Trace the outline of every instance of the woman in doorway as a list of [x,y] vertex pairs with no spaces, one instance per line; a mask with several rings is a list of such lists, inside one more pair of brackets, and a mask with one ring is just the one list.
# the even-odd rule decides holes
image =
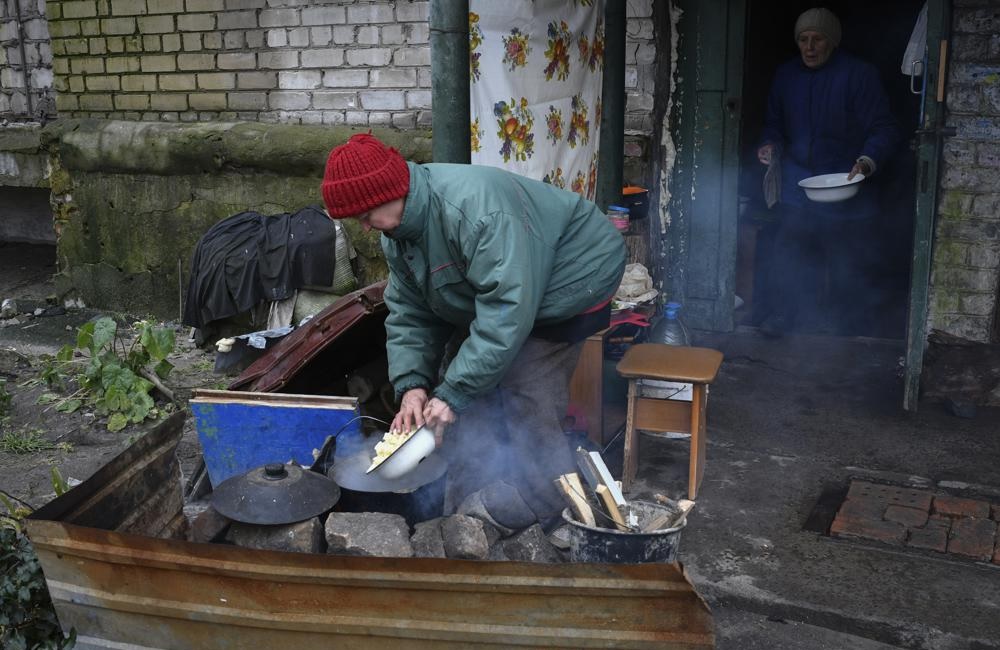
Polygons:
[[793,329],[802,310],[817,296],[824,267],[829,272],[828,298],[841,318],[832,326],[840,330],[850,329],[851,321],[862,315],[852,298],[867,261],[857,253],[859,238],[870,239],[867,229],[879,209],[875,188],[863,183],[856,197],[839,203],[811,203],[797,183],[805,177],[847,171],[850,179],[859,174],[870,177],[890,158],[900,139],[900,128],[889,111],[889,102],[875,67],[838,49],[842,31],[838,18],[826,8],[812,8],[798,16],[794,32],[800,56],[778,67],[768,98],[762,143],[757,152],[759,161],[769,167],[764,186],[769,203],[780,200],[780,220],[775,237],[770,277],[771,312],[760,328],[767,335],[778,336]]

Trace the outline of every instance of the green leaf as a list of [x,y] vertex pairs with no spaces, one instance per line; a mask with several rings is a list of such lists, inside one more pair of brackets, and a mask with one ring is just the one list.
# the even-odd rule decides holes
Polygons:
[[95,324],[93,338],[93,352],[102,350],[107,347],[113,342],[117,329],[117,324],[111,317],[102,317],[97,320]]
[[159,378],[165,379],[173,369],[174,365],[165,359],[163,359],[155,366],[154,371]]
[[91,349],[93,341],[95,328],[95,323],[92,321],[86,323],[78,329],[77,348],[82,349]]
[[56,356],[56,359],[63,362],[70,361],[73,357],[74,352],[74,348],[67,344],[62,347],[58,352]]
[[140,342],[147,352],[152,360],[159,361],[163,360],[173,351],[175,343],[173,330],[168,328],[155,328],[147,325],[143,330],[140,338]]
[[129,418],[123,413],[113,413],[108,421],[107,427],[109,431],[115,432],[120,431],[126,427],[129,422]]
[[79,409],[82,405],[82,400],[78,399],[69,399],[57,404],[56,410],[60,412],[71,413]]
[[44,393],[37,398],[36,403],[41,405],[53,403],[60,399],[60,396],[54,393]]

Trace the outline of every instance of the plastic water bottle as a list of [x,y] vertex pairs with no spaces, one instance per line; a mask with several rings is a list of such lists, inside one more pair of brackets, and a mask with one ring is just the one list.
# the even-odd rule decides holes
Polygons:
[[664,305],[662,313],[652,326],[648,338],[648,342],[680,346],[690,346],[690,334],[678,315],[682,304],[675,302],[669,302]]

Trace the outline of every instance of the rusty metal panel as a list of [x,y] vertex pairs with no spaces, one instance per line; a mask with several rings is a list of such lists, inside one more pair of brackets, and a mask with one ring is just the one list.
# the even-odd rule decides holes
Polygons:
[[229,389],[262,392],[279,391],[312,360],[329,346],[333,345],[354,326],[364,326],[367,319],[380,328],[388,311],[383,299],[386,282],[383,281],[346,295],[323,310],[304,325],[295,330],[253,363],[229,385]]
[[[223,545],[201,544],[113,531],[145,522],[177,521],[167,498],[150,498],[149,486],[162,485],[163,494],[178,488],[175,450],[184,416],[177,415],[162,424],[82,484],[32,515],[25,525],[39,558],[63,628],[76,628],[79,648],[153,648],[165,650],[224,650],[259,647],[354,648],[527,647],[704,649],[713,647],[712,616],[677,565],[540,564],[400,558],[371,558],[258,551]],[[125,516],[129,508],[160,513]]]

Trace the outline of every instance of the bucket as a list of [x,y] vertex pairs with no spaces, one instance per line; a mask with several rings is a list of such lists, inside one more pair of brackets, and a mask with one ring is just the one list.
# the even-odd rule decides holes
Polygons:
[[[636,563],[675,562],[681,533],[686,521],[679,527],[648,533],[630,532],[588,526],[575,520],[568,508],[561,515],[569,525],[570,560],[574,562],[631,564]],[[637,515],[639,528],[661,514],[669,512],[677,512],[676,508],[646,501],[630,501],[629,505]]]
[[623,188],[622,195],[622,205],[629,209],[630,217],[634,220],[638,220],[646,218],[648,211],[648,201],[649,191],[644,188],[628,185]]

